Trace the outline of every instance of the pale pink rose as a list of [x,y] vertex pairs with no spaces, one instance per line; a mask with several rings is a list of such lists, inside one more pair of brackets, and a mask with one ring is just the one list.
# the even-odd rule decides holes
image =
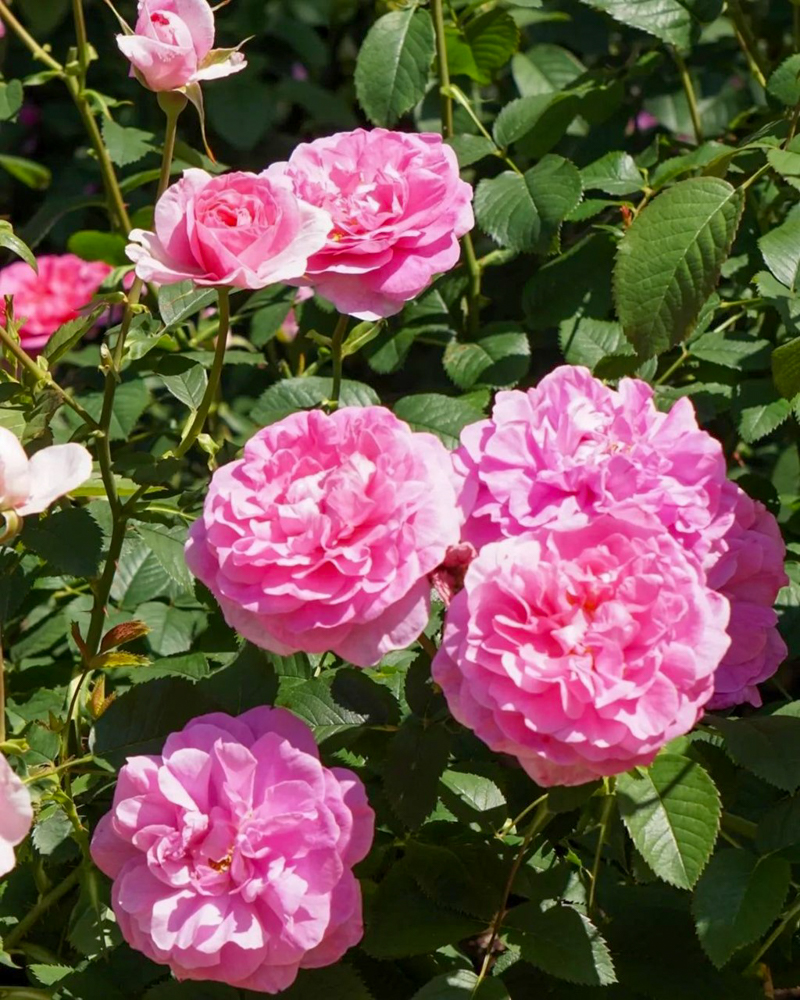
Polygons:
[[[618,392],[606,386],[582,367],[562,366],[545,377],[534,390],[498,392],[492,418],[466,427],[453,462],[466,479],[460,502],[468,516],[463,537],[475,545],[527,533],[563,517],[585,521],[603,512],[643,524],[660,523],[702,563],[714,585],[733,601],[732,636],[746,616],[750,635],[747,644],[733,643],[718,678],[727,698],[734,697],[729,663],[739,680],[737,700],[752,700],[753,685],[774,673],[785,653],[771,608],[784,577],[780,533],[772,516],[761,507],[758,530],[750,530],[754,516],[745,502],[736,506],[741,491],[727,481],[725,459],[720,443],[698,426],[690,399],[681,399],[665,414],[655,408],[652,388],[638,379],[621,379]],[[730,570],[713,571],[716,564],[731,547],[738,552],[745,544],[746,554],[728,561],[736,566],[734,587],[722,585]]]
[[243,70],[246,66],[245,56],[237,51],[213,50],[215,35],[214,13],[206,0],[139,0],[139,14],[134,33],[117,35],[117,44],[145,85],[153,91],[173,91],[201,81],[224,77]]
[[428,576],[442,561],[449,546],[458,542],[459,526],[449,455],[437,437],[415,432],[386,409],[374,406],[337,409],[330,417],[319,410],[295,413],[257,433],[245,446],[243,458],[219,469],[212,478],[202,515],[192,526],[186,552],[189,568],[215,595],[229,624],[251,642],[278,653],[332,651],[357,666],[375,665],[389,650],[404,648],[416,639],[428,622],[431,592]]
[[33,813],[30,795],[26,787],[10,766],[4,756],[0,755],[0,877],[10,872],[15,866],[14,848],[24,841],[32,825]]
[[[30,354],[35,356],[43,349],[54,332],[66,322],[76,319],[84,308],[89,304],[112,269],[104,262],[87,262],[72,254],[44,255],[37,258],[38,274],[26,262],[18,261],[0,270],[0,300],[5,296],[13,296],[15,319],[25,320],[20,332],[21,346]],[[4,321],[5,305],[0,301],[0,321]]]
[[42,448],[29,459],[15,435],[5,428],[0,427],[0,515],[10,510],[21,516],[42,512],[57,499],[73,490],[90,478],[92,470],[92,460],[88,451],[81,445],[72,443]]
[[156,963],[168,965],[179,980],[217,981],[245,990],[276,993],[289,987],[300,969],[331,965],[363,937],[361,892],[351,868],[368,854],[373,839],[374,817],[359,777],[346,769],[324,767],[309,727],[285,710],[263,707],[237,717],[217,713],[197,718],[167,740],[161,756],[132,756],[119,774],[112,810],[99,823],[92,842],[92,856],[102,871],[114,880],[112,903],[121,930],[128,943]]
[[574,785],[649,764],[662,745],[693,728],[713,690],[713,674],[728,646],[728,601],[706,586],[703,568],[658,524],[648,527],[600,515],[583,528],[568,524],[539,529],[527,538],[513,538],[485,546],[467,570],[464,588],[454,599],[448,611],[443,642],[433,664],[433,679],[442,687],[453,715],[496,751],[514,755],[539,785]]
[[280,327],[277,334],[277,339],[284,343],[292,343],[296,338],[300,329],[299,322],[295,307],[305,301],[313,297],[313,292],[310,288],[302,287],[297,290],[294,300],[294,306],[289,311],[286,317]]
[[459,258],[458,239],[473,227],[472,187],[460,179],[456,155],[436,134],[406,134],[378,128],[338,134],[296,147],[287,163],[274,164],[266,171],[267,176],[289,176],[299,197],[328,211],[334,222],[326,246],[308,262],[307,281],[342,312],[368,321],[392,315],[426,288],[434,276],[454,268]]
[[288,181],[241,172],[215,176],[198,169],[188,169],[180,180],[169,188],[158,202],[155,211],[155,232],[132,230],[127,252],[140,279],[161,285],[190,280],[199,285],[257,289],[298,278],[305,272],[309,257],[324,245],[331,223],[327,212],[301,202],[294,194]]
[[5,36],[6,32],[6,28],[4,23],[0,18],[0,38],[6,37]]
[[734,522],[707,559],[709,585],[728,598],[733,610],[728,631],[732,640],[731,647],[715,676],[715,694],[708,706],[713,709],[727,708],[746,702],[758,707],[762,704],[757,685],[772,676],[787,654],[787,648],[777,629],[777,616],[773,607],[779,591],[789,580],[784,568],[785,547],[779,526],[771,513],[759,502],[755,501],[733,482],[727,482],[724,496],[736,512]]

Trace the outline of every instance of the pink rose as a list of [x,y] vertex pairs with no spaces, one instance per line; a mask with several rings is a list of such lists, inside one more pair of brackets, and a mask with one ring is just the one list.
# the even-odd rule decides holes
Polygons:
[[459,258],[458,239],[473,227],[472,186],[460,180],[456,154],[435,134],[405,134],[378,128],[338,134],[296,147],[287,163],[275,164],[266,171],[267,177],[289,176],[300,199],[329,211],[334,225],[325,247],[310,260],[306,280],[341,312],[369,321],[394,314],[427,287],[433,277],[454,267]]
[[[773,674],[785,653],[771,606],[785,577],[782,568],[783,545],[775,519],[761,507],[758,530],[750,530],[755,516],[745,502],[736,503],[741,491],[727,481],[725,459],[720,443],[698,426],[691,401],[682,398],[665,414],[655,408],[652,388],[640,380],[622,379],[617,392],[604,385],[583,367],[562,366],[545,377],[534,390],[498,392],[492,418],[467,427],[453,461],[466,478],[461,500],[467,518],[463,538],[477,546],[502,538],[524,535],[562,518],[586,521],[604,512],[642,524],[660,523],[704,565],[709,581],[733,602],[731,636],[740,631],[740,606],[751,634],[746,644],[733,643],[718,678],[727,698],[734,697],[729,664],[739,679],[736,698],[752,699],[753,684]],[[727,560],[736,566],[734,587],[723,585],[733,570],[713,569],[728,550],[740,551],[744,546],[747,554]]]
[[33,819],[33,812],[30,795],[26,787],[10,766],[4,756],[0,755],[0,877],[10,872],[15,866],[14,848],[24,840],[30,829]]
[[[89,304],[112,269],[104,262],[87,262],[72,254],[59,255],[45,255],[37,258],[38,274],[24,261],[16,262],[0,270],[0,298],[13,295],[15,318],[25,321],[20,331],[21,345],[29,354],[36,355],[42,350],[54,332],[65,323],[77,318],[82,310]],[[5,311],[4,306],[0,301],[0,321],[4,321]]]
[[142,82],[153,91],[173,91],[201,81],[224,77],[243,70],[247,65],[244,55],[234,50],[214,50],[215,28],[214,13],[206,0],[138,0],[139,15],[133,34],[117,35],[117,43],[121,51],[130,61]]
[[0,515],[12,511],[21,516],[42,512],[58,498],[67,494],[90,478],[92,470],[92,460],[88,451],[81,445],[72,443],[42,448],[29,459],[15,435],[5,428],[0,427]]
[[459,526],[449,453],[435,436],[414,432],[387,409],[374,407],[339,409],[329,416],[318,410],[296,413],[258,432],[245,446],[243,458],[219,469],[212,478],[202,515],[192,526],[186,552],[189,568],[215,595],[229,624],[251,642],[278,653],[333,651],[358,666],[375,665],[388,651],[406,647],[418,637],[428,621],[431,589],[428,575],[441,563],[448,547],[458,542]]
[[309,728],[285,710],[264,707],[234,718],[220,713],[199,717],[168,738],[161,756],[132,756],[120,772],[111,812],[99,822],[92,843],[92,856],[101,870],[114,880],[112,904],[125,940],[156,963],[168,965],[179,980],[226,982],[239,989],[276,993],[290,986],[300,968],[316,968],[334,963],[362,937],[361,893],[351,868],[366,856],[373,840],[374,816],[359,777],[346,769],[324,767]]
[[453,715],[496,751],[512,754],[539,785],[575,785],[650,763],[664,743],[692,729],[713,691],[713,673],[728,647],[728,601],[706,586],[703,568],[660,525],[640,526],[626,519],[599,516],[582,528],[569,523],[485,546],[466,573],[465,588],[454,598],[447,615],[443,643],[433,663],[433,678],[443,688]]
[[733,612],[728,631],[732,640],[730,649],[715,676],[715,693],[709,704],[712,709],[728,708],[744,702],[760,707],[762,701],[756,685],[770,678],[787,655],[787,648],[777,629],[777,616],[773,607],[779,591],[789,580],[784,568],[785,547],[778,523],[762,504],[752,499],[735,483],[727,482],[724,496],[735,512],[735,520],[707,560],[709,585],[728,598]]
[[327,213],[298,200],[285,180],[238,172],[215,177],[199,169],[188,169],[181,180],[171,186],[157,203],[155,211],[155,232],[132,230],[127,255],[136,265],[136,274],[144,281],[167,285],[189,279],[198,285],[259,289],[273,283],[289,281],[302,276],[307,266],[308,258],[324,245],[331,223]]

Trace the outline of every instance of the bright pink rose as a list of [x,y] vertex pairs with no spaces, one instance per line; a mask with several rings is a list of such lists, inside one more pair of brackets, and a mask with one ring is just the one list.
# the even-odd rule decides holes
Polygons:
[[189,568],[215,595],[229,624],[251,642],[278,653],[333,651],[359,667],[376,664],[388,651],[405,647],[415,640],[428,622],[431,588],[428,576],[442,561],[448,547],[458,542],[459,526],[449,453],[435,436],[414,432],[385,408],[374,406],[339,409],[329,416],[318,410],[296,413],[258,432],[245,446],[243,458],[219,469],[212,478],[202,515],[192,526],[186,552]]
[[24,840],[32,826],[33,812],[30,795],[26,787],[9,765],[4,756],[0,755],[0,877],[11,871],[15,865],[14,848]]
[[728,600],[706,587],[703,569],[660,525],[647,527],[601,515],[584,527],[565,526],[539,529],[528,538],[516,538],[486,545],[467,571],[464,588],[449,607],[442,646],[433,662],[433,677],[442,687],[453,715],[496,751],[513,754],[539,785],[575,785],[650,763],[662,745],[692,728],[713,691],[713,673],[727,649]]
[[[29,354],[36,355],[42,350],[53,333],[63,324],[78,317],[80,311],[88,305],[112,269],[103,262],[87,262],[72,254],[59,255],[45,255],[37,258],[38,274],[24,261],[16,262],[0,270],[0,298],[13,295],[15,318],[25,321],[20,331],[21,345]],[[0,303],[0,321],[5,314],[4,306]]]
[[324,245],[331,223],[327,212],[299,201],[287,181],[241,172],[213,176],[200,169],[187,169],[181,180],[171,186],[157,203],[155,211],[155,232],[132,230],[127,255],[136,265],[136,274],[143,280],[161,285],[190,280],[199,285],[259,289],[271,284],[296,279],[305,272],[309,257]]
[[29,459],[15,435],[5,428],[0,427],[0,515],[12,511],[21,516],[43,512],[56,499],[67,494],[90,478],[92,470],[92,460],[90,454],[83,446],[73,443],[46,447],[39,450]]
[[341,312],[366,320],[391,316],[426,288],[434,276],[452,269],[459,259],[458,239],[473,227],[472,186],[460,180],[456,154],[435,134],[406,134],[378,128],[338,134],[296,147],[287,163],[273,164],[265,175],[290,177],[298,197],[331,213],[333,227],[325,247],[310,260],[306,279]]
[[117,44],[137,72],[141,81],[153,91],[172,91],[200,81],[224,77],[243,70],[246,66],[245,56],[236,50],[214,50],[215,27],[213,11],[206,0],[139,0],[139,14],[134,33],[117,35]]
[[[492,418],[469,426],[462,433],[462,446],[453,456],[457,469],[466,475],[461,501],[467,517],[463,538],[477,546],[502,538],[523,535],[565,517],[582,523],[604,512],[642,524],[660,523],[704,565],[711,583],[733,603],[731,636],[736,636],[718,678],[726,705],[754,698],[753,685],[774,673],[785,653],[771,606],[783,581],[783,545],[775,519],[758,504],[758,529],[751,529],[756,514],[726,477],[726,463],[720,443],[698,426],[691,401],[682,398],[665,414],[655,408],[652,388],[640,380],[623,379],[615,392],[580,367],[562,366],[545,377],[534,390],[498,392]],[[718,571],[716,563],[731,549],[734,553]],[[741,623],[745,621],[749,640],[741,643]],[[724,580],[733,575],[736,583],[729,587]]]
[[374,817],[360,779],[349,770],[323,767],[310,729],[288,711],[264,707],[235,718],[221,713],[199,717],[166,740],[162,756],[132,756],[120,772],[112,809],[99,823],[92,842],[92,856],[100,869],[114,880],[112,903],[120,928],[129,944],[157,963],[168,965],[179,980],[219,981],[243,989],[275,994],[291,985],[300,969],[332,965],[362,937],[361,893],[351,868],[368,854],[373,839]]
[[777,629],[777,616],[773,607],[779,591],[789,581],[784,569],[785,545],[776,520],[761,503],[755,501],[733,482],[727,482],[724,496],[735,510],[735,520],[707,560],[709,585],[729,599],[732,611],[728,632],[732,640],[730,649],[715,676],[715,693],[709,704],[712,709],[728,708],[744,702],[760,707],[762,701],[756,685],[771,677],[787,654],[787,648]]

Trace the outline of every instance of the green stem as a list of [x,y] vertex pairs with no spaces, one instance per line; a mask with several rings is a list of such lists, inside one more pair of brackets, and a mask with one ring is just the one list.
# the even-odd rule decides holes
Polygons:
[[331,349],[333,369],[333,381],[330,402],[335,410],[339,403],[343,373],[343,367],[342,346],[349,321],[349,317],[345,315],[340,315],[331,340]]
[[46,912],[72,890],[79,883],[81,875],[81,868],[76,868],[60,883],[40,899],[28,913],[3,939],[4,948],[8,953],[18,944]]
[[677,48],[673,46],[672,53],[678,69],[682,85],[686,96],[697,145],[701,144],[704,138],[697,98],[693,83],[684,58]]
[[749,24],[741,8],[738,0],[728,0],[728,11],[733,22],[737,39],[744,53],[751,71],[762,88],[766,90],[768,71],[762,63],[758,48],[757,41]]
[[454,133],[453,108],[452,98],[449,93],[450,81],[446,42],[443,6],[443,0],[432,0],[432,11],[436,40],[437,59],[439,68],[442,129],[444,140],[452,137]]
[[214,359],[211,368],[207,387],[189,430],[174,452],[175,457],[180,458],[188,452],[202,432],[209,412],[220,382],[225,353],[230,326],[230,302],[229,298],[230,290],[221,286],[218,290],[219,306],[219,322]]
[[524,838],[513,863],[504,891],[502,901],[492,925],[490,936],[481,970],[473,992],[477,992],[489,970],[495,944],[499,935],[507,910],[508,902],[516,879],[527,851],[532,842],[550,821],[554,814],[548,810],[546,796],[542,796],[530,828]]
[[82,0],[72,0],[73,16],[76,33],[78,58],[81,72],[80,79],[80,84],[81,90],[85,87],[89,60],[88,42],[85,19]]
[[465,264],[469,278],[467,290],[467,330],[471,339],[477,339],[480,328],[480,321],[479,310],[481,290],[481,269],[477,259],[471,234],[467,233],[461,240]]
[[690,357],[690,353],[682,344],[680,357],[656,380],[655,385],[658,386],[664,384],[685,362]]
[[753,972],[756,968],[761,959],[778,939],[792,920],[800,914],[800,898],[798,898],[786,913],[780,922],[766,940],[760,947],[751,961],[748,966],[746,972]]
[[60,765],[47,768],[41,772],[32,774],[25,778],[23,784],[31,784],[62,773],[75,767],[81,766],[94,761],[93,755],[87,755],[83,757],[71,759]]
[[161,171],[156,200],[159,201],[169,185],[176,141],[178,120],[188,101],[184,95],[176,92],[161,92],[158,97],[158,102],[167,119],[162,156]]
[[615,801],[614,794],[613,779],[605,779],[606,793],[602,809],[598,841],[591,873],[591,880],[587,903],[587,910],[590,918],[594,910],[597,881],[611,813]]
[[43,370],[23,349],[1,325],[0,327],[0,346],[14,357],[18,364],[22,366],[37,382],[45,382],[47,386],[58,394],[63,403],[71,407],[92,430],[97,430],[99,425],[78,402],[62,389],[49,373]]

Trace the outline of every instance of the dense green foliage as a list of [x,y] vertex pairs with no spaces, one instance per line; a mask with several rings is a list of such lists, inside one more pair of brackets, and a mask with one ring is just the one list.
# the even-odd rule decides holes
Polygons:
[[[800,653],[800,465],[797,423],[800,411],[800,7],[776,0],[492,0],[385,8],[343,0],[234,0],[218,17],[222,45],[248,37],[249,71],[206,90],[207,133],[217,166],[204,154],[198,118],[190,108],[181,118],[174,173],[190,165],[260,170],[306,138],[363,124],[445,132],[474,188],[478,226],[463,246],[462,263],[394,319],[354,327],[344,345],[343,404],[385,403],[415,428],[431,430],[452,448],[464,426],[486,415],[496,388],[529,385],[564,359],[611,381],[632,373],[654,384],[663,409],[688,394],[702,421],[724,444],[734,479],[778,514],[788,544],[791,584],[779,596],[780,625],[791,655],[776,679],[764,686],[764,708],[708,715],[699,730],[670,744],[651,768],[608,783],[541,793],[512,761],[497,757],[453,721],[430,679],[430,655],[421,648],[391,655],[378,667],[359,672],[330,656],[280,658],[241,643],[185,567],[182,547],[214,466],[231,459],[255,429],[329,397],[334,313],[318,298],[299,306],[300,336],[290,343],[278,335],[294,293],[283,287],[233,296],[233,334],[206,432],[186,457],[169,456],[204,398],[217,323],[213,292],[168,287],[137,311],[121,358],[112,358],[117,329],[82,341],[91,321],[61,329],[37,372],[0,368],[0,421],[30,445],[81,439],[113,462],[112,490],[99,473],[69,503],[27,523],[16,544],[0,549],[0,622],[6,665],[7,751],[36,794],[38,822],[14,873],[0,884],[0,998],[237,1000],[230,987],[177,983],[121,942],[108,906],[108,885],[87,860],[87,836],[109,804],[115,771],[130,754],[157,752],[166,735],[205,710],[239,711],[264,703],[286,706],[312,725],[326,761],[354,768],[366,783],[380,827],[372,854],[358,869],[366,900],[366,937],[340,966],[301,974],[289,1000],[522,1000],[533,996],[567,1000],[752,1000],[800,986],[800,690],[793,667]],[[159,172],[164,116],[114,47],[115,18],[99,0],[84,2],[93,59],[83,88],[69,0],[16,0],[12,9],[62,68],[35,60],[11,30],[1,46],[0,207],[14,227],[0,226],[6,255],[58,251],[124,265],[125,228],[105,193],[80,110],[98,124],[133,225],[149,224]],[[109,432],[97,434],[63,401],[65,393]],[[427,631],[437,640],[440,610]]]

